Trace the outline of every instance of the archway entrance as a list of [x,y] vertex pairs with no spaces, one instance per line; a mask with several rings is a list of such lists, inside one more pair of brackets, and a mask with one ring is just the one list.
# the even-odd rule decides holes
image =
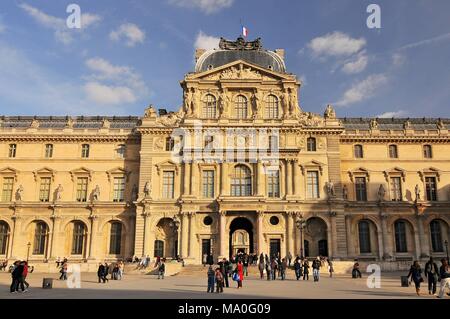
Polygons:
[[320,218],[315,217],[308,219],[305,231],[305,244],[305,256],[308,257],[324,256],[328,256],[327,224]]
[[229,246],[230,258],[234,255],[240,253],[244,253],[248,254],[253,253],[253,226],[251,222],[246,218],[242,217],[238,217],[232,221],[230,226],[229,241]]
[[158,222],[155,233],[154,250],[154,257],[176,258],[177,254],[178,247],[178,231],[174,222],[172,218],[163,218]]

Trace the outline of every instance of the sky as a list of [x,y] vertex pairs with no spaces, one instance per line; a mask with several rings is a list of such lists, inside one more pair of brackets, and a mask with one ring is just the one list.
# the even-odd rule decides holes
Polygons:
[[[261,36],[264,48],[271,50],[282,48],[286,50],[285,59],[288,72],[296,74],[302,83],[299,95],[301,108],[306,111],[322,113],[328,103],[334,105],[339,117],[450,117],[450,0],[370,0],[296,0],[99,0],[1,0],[0,5],[0,115],[142,115],[146,107],[151,104],[158,108],[177,110],[182,103],[182,92],[179,81],[195,68],[194,53],[196,47],[208,49],[216,47],[221,36],[234,41],[241,33],[243,24],[248,30],[248,41]],[[66,12],[70,4],[77,4],[81,11],[81,28],[68,28],[66,21],[73,11]],[[379,5],[381,28],[369,28],[367,6],[372,3]]]

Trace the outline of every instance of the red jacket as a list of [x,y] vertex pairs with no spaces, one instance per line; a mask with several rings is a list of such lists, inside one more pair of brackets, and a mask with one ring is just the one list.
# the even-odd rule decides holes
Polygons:
[[23,274],[22,272],[23,277],[26,277],[28,273],[28,266],[26,263],[24,266]]
[[237,266],[237,271],[240,278],[240,281],[243,281],[244,277],[243,272],[243,264],[238,263]]

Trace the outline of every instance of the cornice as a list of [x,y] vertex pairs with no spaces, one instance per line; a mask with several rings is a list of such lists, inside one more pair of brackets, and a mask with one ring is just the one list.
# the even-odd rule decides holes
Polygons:
[[450,143],[450,136],[421,136],[417,135],[409,136],[360,136],[356,135],[352,136],[343,134],[340,137],[340,142],[342,143],[363,142],[379,143],[400,142],[409,143],[413,142],[420,143],[426,142],[441,143]]
[[122,142],[126,141],[131,142],[139,142],[140,138],[139,134],[132,133],[125,135],[64,135],[51,134],[45,135],[38,135],[22,133],[23,134],[0,134],[0,141],[11,141],[32,142],[49,141],[72,142],[88,141],[97,142]]

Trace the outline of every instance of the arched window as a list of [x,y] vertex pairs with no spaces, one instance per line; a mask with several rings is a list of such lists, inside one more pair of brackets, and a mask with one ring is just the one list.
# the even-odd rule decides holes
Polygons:
[[36,255],[44,255],[45,253],[46,244],[48,229],[47,225],[45,222],[39,221],[40,222],[36,222],[35,227],[34,239],[33,254]]
[[242,95],[238,95],[235,102],[235,114],[237,119],[245,119],[249,116],[248,115],[247,98],[246,97]]
[[442,232],[441,225],[439,221],[440,220],[433,220],[430,224],[430,232],[431,236],[432,248],[433,252],[443,252],[442,236]]
[[252,184],[251,171],[247,166],[243,165],[237,165],[234,169],[232,178],[231,183],[231,196],[252,196]]
[[428,158],[431,159],[432,157],[432,149],[431,145],[424,145],[423,148],[423,152],[424,158]]
[[307,151],[311,152],[315,152],[316,150],[316,139],[312,137],[309,137],[307,140]]
[[355,145],[354,148],[354,157],[357,158],[363,158],[363,146],[361,145]]
[[0,255],[5,255],[6,253],[7,245],[8,243],[9,227],[7,223],[3,221],[0,221]]
[[155,240],[154,245],[154,257],[164,257],[164,241],[160,240]]
[[392,158],[398,158],[398,152],[397,145],[389,145],[389,157]]
[[121,253],[121,249],[122,229],[122,224],[119,222],[113,222],[111,224],[110,239],[110,243],[109,254],[115,255],[119,255]]
[[273,95],[269,95],[266,100],[266,118],[271,119],[277,119],[279,116],[279,101],[277,97]]
[[370,231],[370,225],[368,221],[363,220],[358,223],[359,237],[360,254],[361,253],[371,253]]
[[203,117],[206,118],[210,119],[212,118],[216,118],[217,108],[216,98],[213,95],[209,94],[204,98],[203,111]]
[[77,221],[73,223],[73,232],[72,247],[71,254],[74,255],[81,255],[83,254],[84,246],[84,242],[86,230],[84,223],[79,221]]
[[395,230],[395,234],[396,252],[402,253],[407,252],[407,247],[406,226],[406,222],[402,220],[400,220],[395,222],[394,226]]

